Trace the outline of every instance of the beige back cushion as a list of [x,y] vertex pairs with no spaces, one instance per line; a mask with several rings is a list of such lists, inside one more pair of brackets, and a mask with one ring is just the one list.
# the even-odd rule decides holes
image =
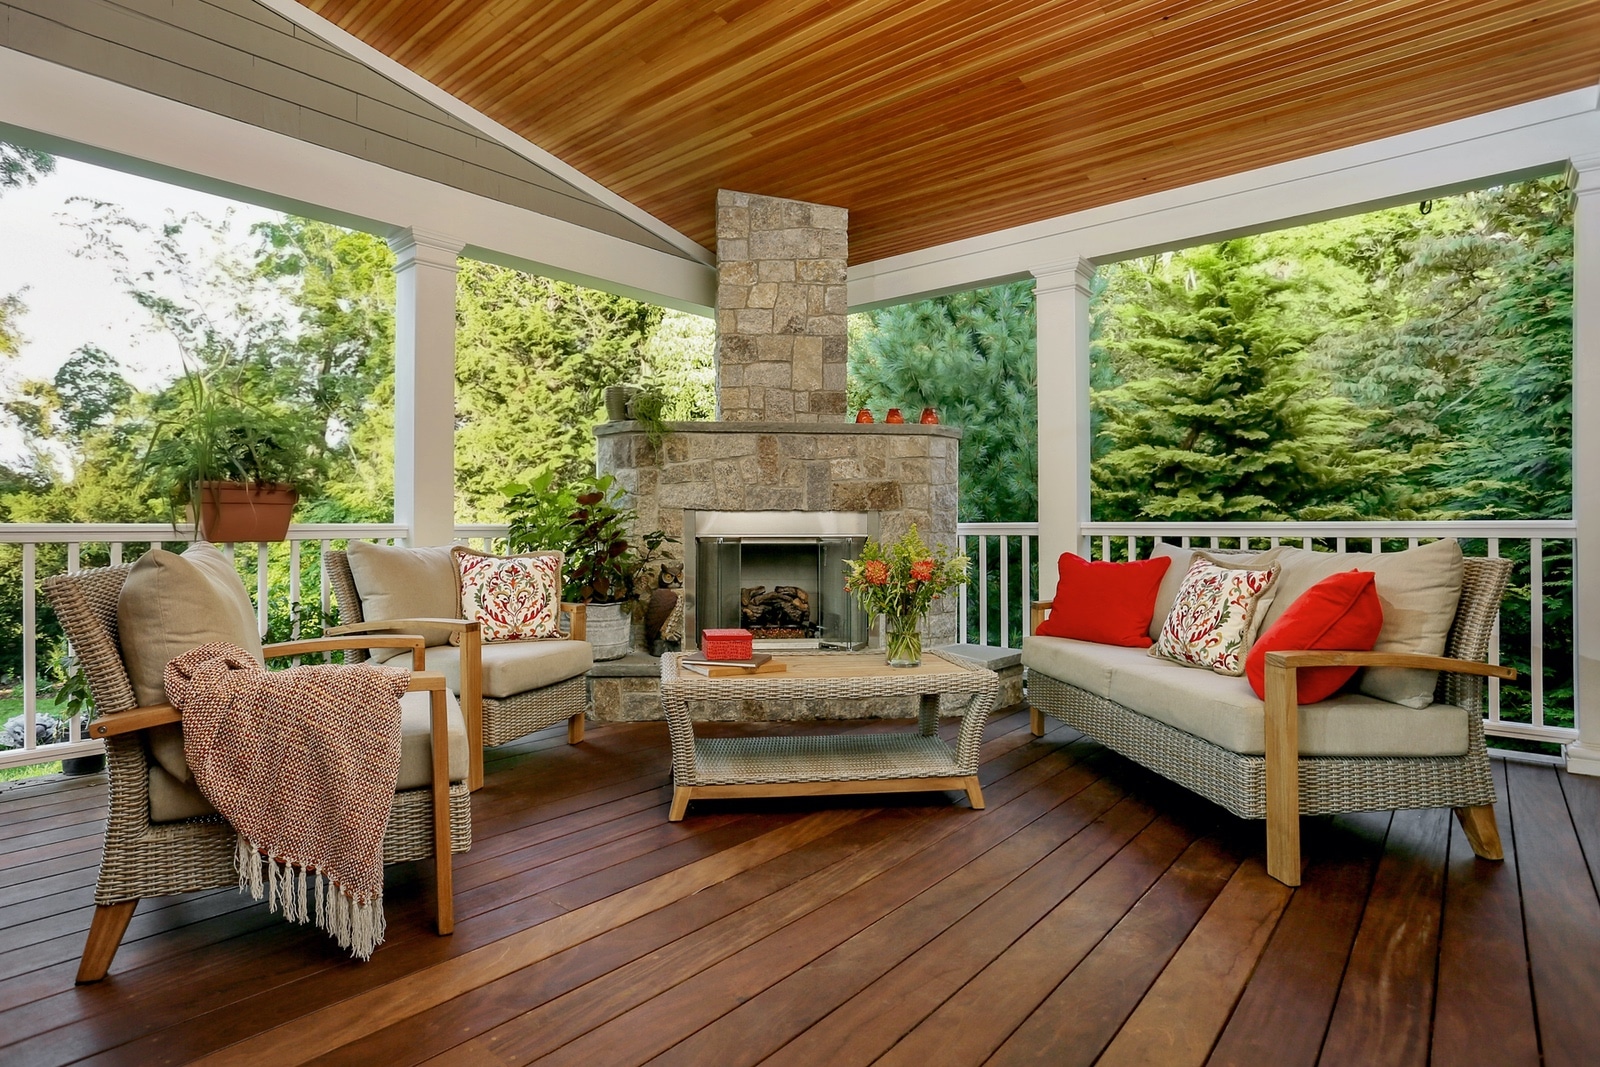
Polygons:
[[[1171,558],[1173,562],[1164,574],[1158,590],[1148,633],[1152,641],[1159,640],[1162,627],[1173,608],[1180,588],[1196,553],[1202,551],[1216,560],[1234,563],[1264,566],[1274,560],[1280,550],[1275,548],[1263,551],[1203,549],[1192,549],[1175,546],[1158,541],[1149,558]],[[1266,605],[1260,605],[1256,613],[1256,619],[1263,618]],[[1260,628],[1258,623],[1252,626],[1251,640]]]
[[[118,627],[123,659],[140,706],[167,703],[162,676],[168,661],[207,642],[225,642],[241,647],[260,662],[263,648],[254,607],[230,559],[208,542],[195,542],[180,556],[158,548],[148,551],[132,568],[119,594]],[[150,730],[147,736],[152,756],[179,782],[188,782],[191,776],[183,755],[181,730],[175,725]]]
[[[455,568],[450,545],[408,549],[352,540],[346,550],[353,581],[360,596],[363,621],[373,622],[391,619],[460,617],[460,605],[457,597]],[[428,646],[446,645],[452,632],[447,626],[416,627]],[[374,660],[381,662],[400,654],[405,650],[375,649],[371,653]]]
[[[1324,553],[1292,548],[1281,548],[1277,597],[1265,616],[1264,625],[1270,627],[1299,596],[1332,574],[1353,569],[1373,572],[1383,612],[1383,626],[1373,650],[1381,652],[1406,652],[1442,656],[1460,597],[1464,564],[1459,544],[1451,538],[1395,553]],[[1366,668],[1361,675],[1358,689],[1370,696],[1419,709],[1432,704],[1438,672],[1399,668]]]

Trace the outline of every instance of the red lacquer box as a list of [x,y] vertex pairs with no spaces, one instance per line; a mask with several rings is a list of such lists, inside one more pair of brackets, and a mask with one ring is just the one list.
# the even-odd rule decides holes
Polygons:
[[753,638],[750,631],[741,628],[713,629],[702,630],[702,638],[703,652],[708,659],[727,660],[744,660],[753,658]]

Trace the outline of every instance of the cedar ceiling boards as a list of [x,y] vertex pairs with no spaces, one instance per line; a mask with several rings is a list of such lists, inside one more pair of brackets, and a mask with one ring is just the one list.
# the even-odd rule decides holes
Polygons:
[[490,4],[457,0],[303,0],[305,6],[709,248],[713,245],[718,187],[848,207],[851,213],[851,262],[865,262],[1478,114],[1600,82],[1600,3],[1595,0],[1018,0],[1001,6],[982,0],[736,0],[666,3],[643,0],[543,0]]

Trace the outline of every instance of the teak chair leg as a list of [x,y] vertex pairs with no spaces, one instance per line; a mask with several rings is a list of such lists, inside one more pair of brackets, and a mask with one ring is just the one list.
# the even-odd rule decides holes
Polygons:
[[76,979],[79,984],[97,982],[106,976],[139,900],[135,899],[96,907]]
[[1299,796],[1297,679],[1294,671],[1269,662],[1266,668],[1266,692],[1264,725],[1267,861],[1268,874],[1288,886],[1298,886],[1301,882],[1300,801]]
[[568,721],[567,739],[569,744],[576,744],[584,741],[585,731],[585,715],[581,712],[572,716]]
[[452,845],[447,707],[443,690],[431,691],[432,769],[431,798],[432,804],[434,843],[436,928],[440,936],[452,933],[454,928]]
[[1043,735],[1045,731],[1044,716],[1042,712],[1036,708],[1030,708],[1030,729],[1033,736],[1038,737]]
[[1457,807],[1454,811],[1475,854],[1482,859],[1500,861],[1505,858],[1492,804],[1467,807]]

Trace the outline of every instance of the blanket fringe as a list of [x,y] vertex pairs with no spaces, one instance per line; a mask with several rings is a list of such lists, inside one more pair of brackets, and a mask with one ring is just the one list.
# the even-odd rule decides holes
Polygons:
[[365,961],[384,940],[386,926],[381,893],[367,900],[354,900],[344,889],[318,871],[285,859],[273,859],[264,850],[241,835],[237,838],[235,857],[240,889],[258,901],[266,897],[270,911],[280,912],[289,921],[303,924],[309,921],[325,931],[356,958]]

